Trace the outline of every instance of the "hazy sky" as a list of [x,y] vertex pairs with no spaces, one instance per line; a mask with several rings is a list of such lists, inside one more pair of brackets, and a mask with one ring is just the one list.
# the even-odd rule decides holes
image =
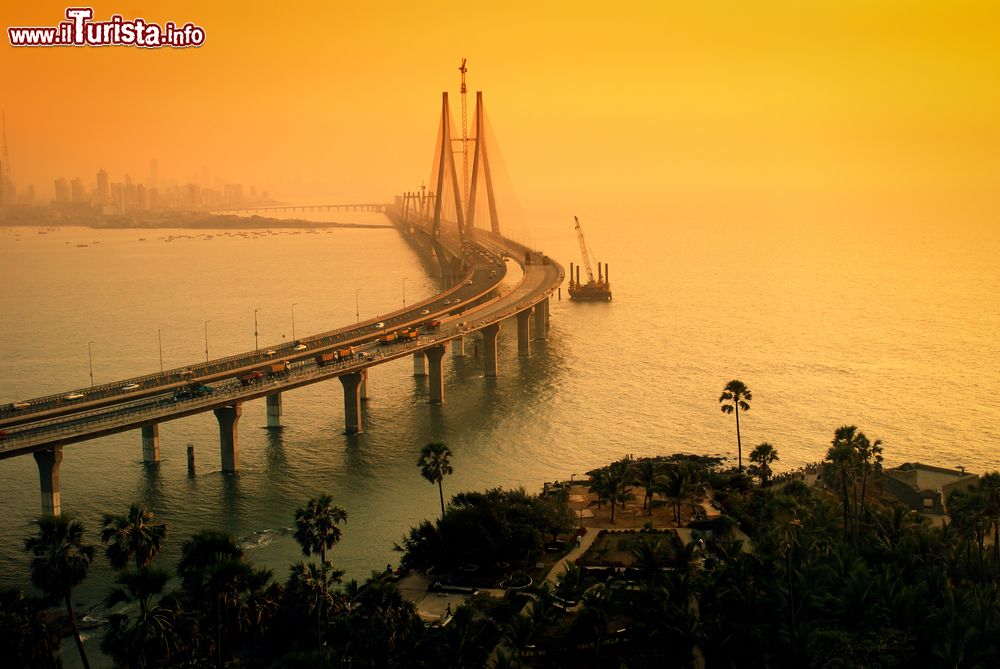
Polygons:
[[[737,216],[898,219],[994,226],[1000,206],[1000,3],[937,0],[629,2],[364,2],[99,2],[92,4],[98,20],[115,13],[156,22],[195,23],[205,28],[208,40],[202,48],[145,50],[131,47],[12,49],[4,33],[0,50],[0,106],[6,114],[12,171],[20,188],[32,182],[43,198],[51,198],[53,176],[81,176],[89,185],[102,165],[119,181],[127,173],[146,182],[151,157],[158,159],[161,178],[211,174],[261,187],[288,201],[384,200],[427,179],[443,89],[457,97],[459,62],[468,57],[470,90],[481,90],[525,215],[544,220],[584,211],[593,218],[623,213],[639,220]],[[2,4],[2,26],[57,25],[67,5],[43,0]]]

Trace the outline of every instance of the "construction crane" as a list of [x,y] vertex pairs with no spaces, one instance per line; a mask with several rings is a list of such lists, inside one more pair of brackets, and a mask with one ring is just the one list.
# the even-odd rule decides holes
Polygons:
[[572,300],[585,301],[611,300],[611,293],[608,269],[606,263],[603,271],[600,263],[598,263],[598,276],[595,280],[590,257],[590,253],[578,218],[574,215],[575,227],[588,280],[586,284],[582,284],[579,278],[579,265],[576,269],[576,277],[574,275],[572,262],[570,266],[570,276],[569,293]]
[[588,283],[595,283],[594,274],[592,268],[590,257],[581,225],[577,217],[574,215],[575,227],[588,279]]

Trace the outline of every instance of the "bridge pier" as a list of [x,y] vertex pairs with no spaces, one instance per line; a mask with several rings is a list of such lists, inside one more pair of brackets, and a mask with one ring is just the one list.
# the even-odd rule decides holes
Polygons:
[[536,341],[543,341],[547,338],[548,320],[548,306],[549,300],[547,298],[535,305],[534,310],[534,329],[533,336]]
[[369,399],[368,388],[369,372],[369,368],[365,368],[360,371],[361,377],[361,382],[359,388],[360,401],[367,402]]
[[426,350],[425,353],[430,368],[429,391],[429,402],[433,404],[444,404],[444,398],[443,366],[442,361],[446,350],[444,345],[440,345]]
[[413,354],[413,376],[416,377],[427,376],[426,365],[426,358],[423,352],[417,352]]
[[153,423],[141,426],[141,437],[143,461],[146,464],[158,463],[160,459],[159,446],[158,424]]
[[497,339],[500,329],[500,322],[497,322],[482,328],[483,342],[484,374],[487,378],[498,377],[498,362]]
[[63,455],[61,446],[56,448],[37,451],[33,453],[39,473],[42,515],[48,515],[59,516],[61,512],[59,477],[59,470]]
[[530,356],[530,345],[531,339],[529,335],[529,328],[532,309],[527,309],[516,313],[517,324],[518,346],[518,355],[522,357],[526,357]]
[[213,412],[218,420],[220,433],[220,447],[223,473],[235,473],[239,471],[238,450],[238,436],[237,425],[242,412],[242,403],[237,403],[231,406],[225,406],[214,409]]
[[282,402],[281,392],[276,392],[266,396],[266,412],[267,428],[271,429],[276,428],[281,428]]
[[360,388],[362,380],[362,373],[354,372],[338,376],[344,388],[345,435],[354,435],[362,432],[361,408],[361,401]]
[[465,337],[463,335],[451,340],[451,349],[453,357],[465,357],[466,353],[465,348]]

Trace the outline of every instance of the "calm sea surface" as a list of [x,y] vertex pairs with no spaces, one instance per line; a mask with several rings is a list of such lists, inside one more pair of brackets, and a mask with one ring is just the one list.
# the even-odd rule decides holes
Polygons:
[[[681,451],[735,456],[734,421],[719,411],[718,397],[725,382],[738,377],[753,390],[752,410],[743,419],[744,451],[765,440],[776,446],[785,469],[822,459],[835,428],[847,422],[884,441],[887,466],[917,460],[979,472],[1000,468],[1000,233],[847,228],[805,232],[778,226],[758,230],[669,226],[629,234],[627,223],[586,228],[593,251],[610,265],[615,300],[608,305],[553,301],[550,337],[527,359],[518,359],[514,323],[505,324],[501,339],[501,378],[484,380],[479,362],[469,357],[448,363],[445,406],[428,406],[425,379],[413,379],[409,360],[374,368],[362,436],[345,437],[341,385],[331,381],[285,394],[282,432],[266,431],[264,401],[246,404],[239,426],[241,473],[221,475],[216,421],[211,413],[160,425],[162,464],[143,467],[138,431],[66,447],[61,472],[63,510],[83,520],[95,544],[102,512],[123,512],[133,500],[148,504],[171,528],[161,561],[171,567],[184,537],[202,528],[223,528],[242,538],[251,560],[274,569],[280,580],[300,554],[288,531],[295,509],[312,497],[328,492],[350,515],[334,560],[354,578],[399,560],[392,548],[410,526],[436,515],[437,493],[414,466],[422,445],[441,440],[452,448],[455,473],[445,481],[446,493],[494,486],[540,488],[542,481],[570,477],[629,453],[639,456]],[[204,360],[206,323],[211,357],[253,349],[253,311],[257,309],[261,346],[292,339],[292,306],[298,338],[355,321],[355,305],[364,319],[402,306],[437,291],[418,258],[393,229],[228,234],[223,231],[58,229],[0,229],[0,353],[0,403],[89,386],[88,341],[97,384],[159,368],[158,329],[166,368]],[[28,584],[23,540],[40,508],[36,467],[31,457],[0,461],[0,584]],[[534,235],[534,244],[566,265],[580,256],[570,222],[557,232]],[[76,597],[86,608],[98,603],[113,579],[102,555]],[[187,443],[196,446],[197,474],[189,478],[184,455]],[[375,214],[336,219],[381,222]]]

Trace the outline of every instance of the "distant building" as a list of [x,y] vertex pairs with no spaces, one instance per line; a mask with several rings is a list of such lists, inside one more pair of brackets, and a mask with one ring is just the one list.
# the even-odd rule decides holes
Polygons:
[[244,204],[244,193],[242,184],[226,184],[224,194],[225,200],[228,205],[240,205]]
[[885,477],[885,491],[916,510],[929,513],[942,514],[947,513],[947,500],[952,493],[976,485],[980,477],[975,474],[969,474],[962,470],[956,470],[918,463],[905,463],[897,467],[884,470]]
[[65,178],[62,177],[55,180],[54,184],[55,194],[55,202],[59,204],[67,204],[70,200],[70,193],[68,184]]
[[110,184],[108,174],[102,167],[97,173],[97,185],[95,195],[96,203],[98,206],[102,206],[110,202]]
[[87,201],[87,192],[81,178],[77,177],[71,181],[71,199],[73,203],[80,204]]

